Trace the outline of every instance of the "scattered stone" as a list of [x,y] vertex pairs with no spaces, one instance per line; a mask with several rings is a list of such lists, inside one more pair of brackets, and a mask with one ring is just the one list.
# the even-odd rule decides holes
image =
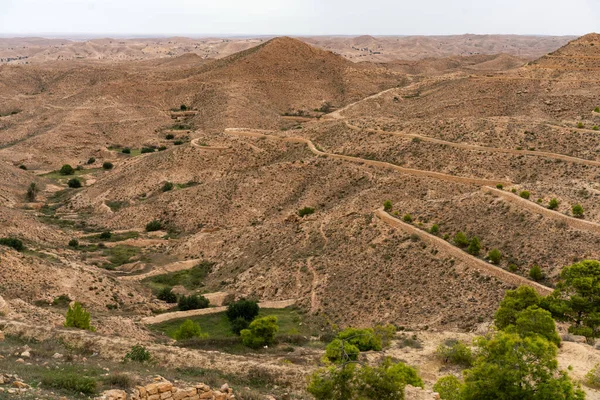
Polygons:
[[31,357],[31,355],[29,351],[27,350],[25,351],[20,354],[22,358],[23,357],[27,358]]
[[63,357],[63,355],[59,353],[55,353],[52,357],[53,358],[58,359]]
[[21,363],[25,363],[24,359],[20,358],[19,357],[16,361],[16,362]]
[[14,381],[12,385],[14,387],[20,389],[28,389],[29,387],[30,386],[20,381]]

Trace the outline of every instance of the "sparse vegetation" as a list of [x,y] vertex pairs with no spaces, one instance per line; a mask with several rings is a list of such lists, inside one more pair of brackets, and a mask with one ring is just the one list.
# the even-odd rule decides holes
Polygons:
[[179,310],[183,311],[199,309],[207,308],[210,304],[209,300],[205,297],[201,295],[195,294],[187,296],[184,295],[180,296],[177,302]]
[[113,164],[110,162],[104,162],[102,166],[103,169],[106,170],[111,170],[113,168]]
[[131,149],[127,147],[125,149],[124,147],[121,151],[122,153],[127,154],[131,154]]
[[76,172],[75,171],[71,165],[67,164],[64,164],[59,171],[60,174],[63,175],[72,175]]
[[21,251],[25,250],[25,246],[21,240],[13,237],[3,237],[5,238],[0,238],[0,245],[10,247],[17,251],[21,252]]
[[177,303],[177,296],[176,294],[172,292],[172,288],[170,287],[165,287],[161,289],[157,295],[157,298],[168,303]]
[[143,346],[138,344],[133,346],[129,352],[124,356],[124,361],[131,361],[143,363],[151,360],[151,356],[148,350]]
[[92,395],[96,393],[97,389],[97,384],[96,380],[90,377],[69,371],[53,370],[55,371],[49,371],[44,374],[41,380],[41,384],[45,387],[56,390],[65,390],[74,394],[82,393],[86,395]]
[[26,193],[26,197],[27,201],[31,202],[35,202],[39,189],[36,183],[32,182],[29,186]]
[[473,364],[474,357],[470,348],[463,343],[457,340],[447,340],[447,341],[439,345],[436,351],[437,356],[443,360],[444,362],[465,367],[469,367]]
[[579,204],[576,204],[572,206],[572,213],[574,217],[579,218],[583,218],[584,212],[584,211],[583,207]]
[[491,263],[496,264],[496,265],[500,263],[502,257],[501,252],[497,249],[493,249],[488,253],[487,258]]
[[384,211],[389,212],[392,210],[392,202],[389,200],[385,200],[383,204],[384,206]]
[[162,223],[158,220],[153,220],[146,225],[145,230],[148,232],[158,231],[162,229]]
[[68,187],[71,188],[81,188],[82,186],[81,182],[80,180],[76,178],[73,178],[68,181]]
[[75,302],[74,304],[70,306],[66,314],[66,320],[64,324],[65,327],[71,327],[84,330],[95,331],[95,327],[91,326],[91,314],[85,310],[79,302]]
[[87,163],[88,165],[93,164],[95,163],[96,159],[94,157],[90,157],[87,161]]
[[172,140],[176,137],[172,134],[168,134],[164,137],[168,140]]
[[530,197],[530,192],[525,190],[519,193],[519,196],[525,199],[529,199]]
[[142,147],[141,152],[141,154],[153,153],[155,152],[155,148],[153,147]]
[[405,214],[403,217],[403,221],[407,223],[411,223],[413,220],[412,216],[409,214]]
[[556,210],[558,208],[559,204],[558,200],[556,198],[552,198],[549,202],[548,208],[552,210]]
[[195,290],[201,288],[203,285],[204,279],[211,273],[214,263],[207,261],[203,261],[190,269],[153,276],[145,279],[143,282],[156,289],[158,288],[162,289],[166,287],[172,287],[180,285],[189,290]]
[[172,190],[174,186],[172,182],[165,182],[161,190],[164,192],[170,191]]
[[308,207],[304,207],[298,211],[298,215],[301,217],[302,217],[313,214],[315,212],[314,208]]
[[538,282],[542,280],[544,276],[542,271],[540,267],[537,265],[533,265],[529,273],[530,278],[535,281]]
[[430,233],[434,235],[437,235],[439,232],[439,226],[436,224],[434,224],[430,229]]
[[462,248],[466,248],[471,243],[463,232],[459,231],[455,235],[453,240],[456,246]]

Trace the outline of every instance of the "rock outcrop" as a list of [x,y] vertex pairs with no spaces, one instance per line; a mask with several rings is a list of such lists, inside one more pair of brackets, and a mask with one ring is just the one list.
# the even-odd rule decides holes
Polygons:
[[227,385],[223,385],[220,390],[216,390],[204,384],[195,385],[194,387],[180,388],[175,387],[171,382],[164,380],[163,380],[143,386],[137,386],[129,393],[123,390],[110,390],[103,393],[97,400],[198,400],[231,400],[235,399],[232,389]]

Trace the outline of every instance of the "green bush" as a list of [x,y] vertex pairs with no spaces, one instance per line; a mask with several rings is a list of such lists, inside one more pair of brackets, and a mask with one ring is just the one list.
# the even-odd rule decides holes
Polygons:
[[168,287],[165,287],[160,290],[157,296],[158,299],[164,301],[168,303],[177,303],[177,298],[176,294],[172,292],[172,288]]
[[77,239],[74,238],[69,241],[68,246],[71,247],[75,248],[79,246],[79,243]]
[[110,162],[104,162],[102,166],[103,169],[106,170],[111,170],[113,168],[113,164]]
[[274,342],[275,334],[278,332],[279,328],[277,324],[278,320],[276,316],[268,316],[256,319],[250,324],[248,329],[245,329],[240,332],[243,344],[248,347],[257,349],[261,347],[270,345]]
[[187,296],[183,295],[179,297],[178,302],[177,301],[179,310],[183,311],[199,309],[203,309],[208,307],[210,303],[208,299],[201,295],[194,294]]
[[584,126],[583,122],[578,122],[577,127],[581,129],[585,127]]
[[481,248],[480,242],[478,238],[478,237],[475,236],[470,242],[468,247],[467,250],[468,253],[474,256],[478,256],[480,252]]
[[496,327],[500,330],[504,330],[510,325],[516,325],[516,321],[519,314],[523,311],[532,306],[537,306],[541,304],[542,299],[536,291],[532,287],[526,286],[522,286],[514,290],[508,290],[500,304],[498,309],[495,314],[494,320]]
[[496,187],[497,189],[502,190],[503,188],[503,184],[497,184]]
[[576,204],[572,206],[572,212],[574,217],[578,218],[582,218],[584,214],[584,212],[583,208],[580,204]]
[[592,128],[592,130],[596,131],[600,130],[600,127],[596,125],[595,124]]
[[537,282],[541,281],[543,279],[544,275],[541,269],[538,265],[533,265],[531,269],[530,270],[529,275],[531,279]]
[[65,390],[77,394],[82,393],[88,395],[92,395],[96,393],[97,389],[97,383],[93,378],[77,374],[73,372],[69,372],[57,370],[50,370],[44,374],[41,380],[41,384],[45,388],[61,390]]
[[195,338],[208,338],[208,334],[203,333],[199,324],[192,321],[188,319],[184,321],[174,333],[173,338],[177,340],[185,340]]
[[505,329],[510,332],[515,332],[523,337],[535,336],[538,335],[553,343],[557,346],[560,346],[561,340],[556,328],[556,324],[550,312],[533,305],[522,311],[517,314],[515,325],[511,325]]
[[0,245],[10,247],[17,251],[22,251],[26,248],[25,247],[22,241],[19,239],[11,237],[7,237],[3,238],[0,238]]
[[75,171],[72,166],[68,165],[70,164],[64,164],[59,171],[60,174],[63,175],[72,175],[76,172]]
[[403,217],[403,221],[407,223],[411,223],[413,220],[412,216],[409,214],[405,214]]
[[436,224],[434,224],[430,229],[430,233],[434,235],[437,235],[439,232],[439,226]]
[[149,147],[143,147],[141,150],[141,154],[151,153],[155,152],[155,148]]
[[127,147],[128,148],[123,148],[122,151],[122,153],[126,154],[130,154],[131,153],[131,149]]
[[68,187],[71,188],[81,188],[82,186],[82,184],[80,180],[76,178],[73,178],[68,181]]
[[91,326],[91,317],[90,313],[85,310],[79,302],[75,302],[71,307],[70,305],[66,315],[66,320],[64,324],[65,327],[70,327],[92,331],[95,331],[95,327]]
[[556,210],[558,208],[559,204],[558,200],[556,198],[552,198],[549,202],[548,208],[552,210]]
[[165,182],[162,188],[162,192],[164,192],[171,191],[172,190],[174,186],[172,182]]
[[158,151],[163,151],[167,149],[167,147],[163,145],[158,147]]
[[368,351],[372,350],[377,351],[382,351],[382,342],[380,337],[376,336],[373,329],[369,328],[362,329],[352,328],[347,328],[339,333],[337,336],[338,339],[343,340],[353,345],[357,346],[360,351]]
[[332,341],[326,346],[325,356],[330,362],[337,363],[341,363],[351,361],[357,361],[360,351],[357,346],[347,342],[343,342],[342,340],[336,338]]
[[442,400],[461,400],[461,394],[462,384],[459,379],[451,375],[440,378],[434,385],[433,390],[439,394]]
[[230,322],[232,322],[236,319],[240,317],[250,322],[259,315],[259,307],[257,302],[255,301],[245,299],[241,299],[237,301],[230,303],[227,308],[226,315]]
[[308,207],[304,207],[298,211],[298,215],[301,217],[305,217],[304,216],[313,214],[315,212],[314,208]]
[[182,145],[183,143],[183,141],[181,140],[176,140],[172,143],[175,145]]
[[389,200],[387,200],[383,202],[384,207],[384,211],[388,212],[392,210],[393,206],[392,207],[392,202]]
[[497,249],[493,249],[488,253],[487,257],[490,262],[497,265],[498,264],[500,263],[501,259],[502,256],[500,251]]
[[112,237],[112,233],[109,231],[105,231],[99,234],[99,238],[103,240],[107,240],[111,238]]
[[36,183],[35,182],[31,182],[29,186],[26,193],[26,197],[29,202],[31,202],[35,201],[36,198],[39,191],[39,189]]
[[187,110],[187,106],[184,104],[183,103],[180,107],[181,112],[182,111],[186,111]]
[[474,357],[470,348],[463,343],[457,340],[449,340],[439,345],[436,351],[437,356],[439,357],[446,363],[468,367],[472,365]]
[[584,380],[584,384],[589,387],[596,389],[600,389],[600,364],[596,364],[585,376]]
[[600,107],[596,107],[594,110],[594,112],[599,113],[600,113]]
[[94,157],[90,157],[87,162],[88,165],[95,163],[96,159]]
[[147,224],[145,228],[147,232],[151,232],[161,230],[162,228],[162,223],[158,220],[153,220]]
[[530,192],[525,190],[519,193],[519,196],[525,199],[529,199],[530,197]]
[[453,240],[456,246],[462,248],[469,246],[470,242],[464,233],[459,231],[460,232],[456,233]]
[[165,138],[168,140],[171,140],[175,138],[173,134],[167,134]]
[[231,329],[234,334],[239,335],[241,331],[248,328],[251,322],[247,320],[242,317],[238,317],[229,323],[231,323]]
[[141,363],[149,361],[152,358],[148,350],[143,346],[138,344],[133,346],[128,353],[124,356],[124,361],[128,361],[141,362]]

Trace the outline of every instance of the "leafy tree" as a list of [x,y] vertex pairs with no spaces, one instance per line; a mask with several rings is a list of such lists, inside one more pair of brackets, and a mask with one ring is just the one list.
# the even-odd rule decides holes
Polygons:
[[471,349],[463,343],[457,340],[450,340],[439,345],[435,353],[446,363],[468,367],[471,366],[474,358]]
[[174,333],[173,337],[177,340],[183,340],[195,338],[207,338],[208,334],[203,333],[199,324],[194,322],[188,319],[184,321]]
[[490,262],[497,265],[498,263],[499,265],[502,256],[500,251],[497,249],[493,249],[488,253],[487,257]]
[[350,361],[356,361],[360,353],[359,348],[353,344],[343,341],[337,338],[332,341],[326,346],[325,356],[330,362],[337,363],[344,363]]
[[166,302],[167,303],[177,303],[177,298],[176,294],[172,292],[172,288],[168,287],[163,287],[159,292],[157,296],[158,299]]
[[463,232],[459,231],[459,232],[455,234],[453,241],[454,241],[455,245],[461,248],[466,248],[471,243]]
[[208,299],[201,295],[194,294],[187,296],[183,295],[179,297],[178,302],[178,306],[179,310],[183,311],[199,309],[203,309],[208,307],[210,303]]
[[149,352],[144,346],[138,344],[133,346],[129,352],[124,356],[124,361],[133,361],[142,363],[150,360],[151,356]]
[[158,220],[153,220],[147,224],[145,228],[147,232],[151,232],[160,230],[161,228],[162,230],[162,223]]
[[73,305],[69,306],[66,315],[66,320],[64,324],[65,327],[72,327],[92,331],[96,331],[95,327],[91,326],[91,317],[90,313],[85,310],[79,302],[75,302]]
[[572,212],[574,217],[578,218],[582,218],[584,214],[584,210],[582,206],[580,204],[576,204],[572,206]]
[[268,316],[256,319],[250,324],[248,329],[245,329],[240,332],[243,344],[248,347],[253,348],[259,348],[263,346],[268,346],[274,342],[275,335],[279,329],[277,322],[278,322],[277,316]]
[[19,239],[11,237],[7,237],[3,238],[0,238],[0,245],[10,247],[17,251],[22,251],[26,248],[25,247],[22,241]]
[[39,189],[36,183],[35,182],[31,182],[27,190],[26,197],[29,202],[34,202],[36,198],[39,191]]
[[248,328],[251,322],[242,317],[238,317],[231,321],[230,320],[231,328],[232,332],[237,335],[240,335],[240,332],[245,329],[249,329]]
[[557,331],[555,322],[550,312],[534,305],[529,307],[525,310],[518,313],[515,325],[511,325],[507,327],[507,331],[512,331],[524,337],[539,335],[559,347],[561,340]]
[[529,275],[531,279],[537,282],[541,281],[544,277],[543,271],[541,269],[538,265],[533,265],[531,269],[530,270]]
[[353,345],[357,347],[361,351],[368,351],[372,350],[377,351],[382,351],[382,342],[381,338],[376,335],[373,329],[369,328],[362,329],[352,328],[348,328],[338,333],[337,338]]
[[549,202],[548,208],[552,210],[556,210],[558,208],[559,204],[558,200],[556,198],[552,198]]
[[82,184],[80,180],[76,178],[73,178],[68,181],[68,187],[71,188],[81,188],[82,186]]
[[77,248],[79,245],[79,243],[77,239],[74,238],[70,240],[68,244],[69,247]]
[[389,200],[387,200],[383,202],[384,207],[384,211],[388,212],[392,210],[392,202]]
[[478,237],[475,236],[470,242],[468,247],[467,250],[468,253],[474,256],[478,256],[481,250],[481,246]]
[[439,394],[442,400],[461,400],[461,396],[462,384],[459,379],[452,375],[440,378],[433,386],[433,390]]
[[530,192],[528,191],[521,191],[519,194],[519,196],[525,199],[529,199],[530,197]]
[[245,299],[241,299],[237,301],[230,303],[227,308],[226,315],[230,322],[232,322],[236,319],[241,317],[247,321],[250,322],[259,315],[259,307],[257,302],[255,301]]
[[531,306],[538,306],[541,304],[542,300],[541,296],[532,288],[528,286],[522,286],[514,290],[508,290],[495,315],[495,325],[500,331],[511,325],[516,325],[518,314]]
[[340,368],[333,366],[325,369],[321,369],[314,372],[311,377],[308,384],[307,391],[314,396],[316,400],[350,400],[354,398],[355,388],[355,375],[357,367],[355,364],[348,364]]
[[472,369],[465,371],[465,384],[461,391],[461,400],[478,400],[482,399],[491,400],[520,399],[543,400],[553,399],[570,400],[582,400],[586,397],[581,390],[575,388],[568,375],[558,370],[558,364],[556,359],[557,347],[545,339],[539,336],[532,336],[522,337],[515,333],[500,332],[490,338],[479,338],[477,342],[479,350]]
[[106,170],[111,170],[113,168],[113,164],[110,162],[104,162],[102,166],[103,169]]
[[60,174],[63,175],[72,175],[76,172],[75,171],[71,165],[67,164],[64,164],[59,171]]
[[556,318],[570,323],[569,332],[589,338],[596,338],[600,336],[600,262],[593,260],[585,260],[563,268],[558,282],[554,291],[546,300],[545,308],[549,309]]
[[162,188],[162,192],[166,192],[172,190],[174,186],[172,182],[165,182]]

